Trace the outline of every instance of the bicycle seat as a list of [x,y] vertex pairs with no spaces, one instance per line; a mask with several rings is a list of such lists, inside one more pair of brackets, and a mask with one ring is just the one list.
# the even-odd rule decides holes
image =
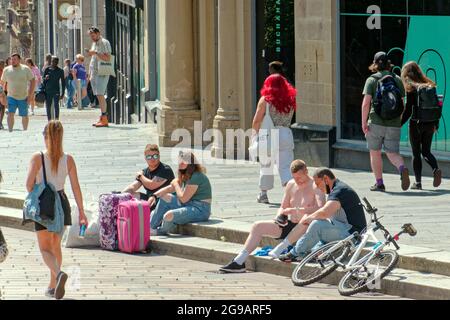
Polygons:
[[406,224],[401,228],[403,229],[405,233],[407,233],[411,236],[413,237],[417,235],[417,231],[413,226],[412,224]]

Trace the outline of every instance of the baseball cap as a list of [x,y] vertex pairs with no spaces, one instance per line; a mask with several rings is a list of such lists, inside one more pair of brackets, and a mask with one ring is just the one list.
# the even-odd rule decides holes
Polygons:
[[376,53],[374,57],[374,63],[381,62],[386,62],[388,59],[388,57],[386,53],[382,51],[377,53]]

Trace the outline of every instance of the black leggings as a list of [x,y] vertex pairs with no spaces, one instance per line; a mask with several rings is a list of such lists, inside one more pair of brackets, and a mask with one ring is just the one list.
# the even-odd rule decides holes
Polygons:
[[416,180],[416,182],[420,183],[422,178],[422,155],[424,159],[431,167],[434,170],[438,169],[438,164],[436,159],[431,152],[431,149],[436,126],[434,123],[418,123],[414,121],[410,121],[410,142],[412,147],[413,155],[413,163]]

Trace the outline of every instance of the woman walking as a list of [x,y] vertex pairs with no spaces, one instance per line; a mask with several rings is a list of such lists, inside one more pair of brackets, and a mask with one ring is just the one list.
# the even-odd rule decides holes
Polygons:
[[[43,182],[43,165],[45,165],[45,170],[48,183],[53,185],[58,192],[60,196],[64,214],[64,226],[71,225],[71,220],[70,204],[64,191],[64,187],[67,176],[69,176],[73,192],[79,211],[79,217],[80,225],[89,225],[84,211],[82,195],[78,179],[77,170],[73,157],[63,152],[63,127],[60,121],[50,121],[45,128],[43,133],[46,147],[46,151],[42,153],[37,153],[32,156],[26,184],[28,192],[32,192],[35,185]],[[51,233],[42,225],[35,223],[35,229],[41,254],[45,263],[50,271],[50,282],[45,294],[56,299],[62,299],[65,294],[65,284],[68,278],[67,274],[61,271],[62,261],[61,240],[62,234]]]
[[260,180],[259,185],[261,192],[257,199],[259,203],[269,204],[268,191],[274,189],[274,182],[273,165],[277,164],[283,188],[292,178],[290,170],[290,166],[294,159],[294,142],[292,130],[290,128],[296,107],[296,96],[297,92],[281,74],[273,74],[267,78],[261,91],[261,96],[253,122],[253,127],[254,133],[259,134],[264,118],[268,112],[279,134],[279,140],[276,147],[271,149],[275,152],[263,163],[261,161]]
[[[439,169],[437,160],[431,152],[432,143],[434,135],[439,127],[439,120],[429,121],[424,121],[419,111],[418,92],[423,88],[436,88],[436,84],[431,80],[425,76],[420,67],[416,62],[409,62],[402,68],[402,77],[407,93],[407,100],[406,109],[402,117],[402,126],[410,120],[409,125],[410,141],[413,153],[413,163],[416,182],[411,188],[415,190],[422,190],[422,156],[431,167],[433,171],[433,186],[436,188],[440,186],[442,182],[442,171]],[[439,103],[439,101],[434,102]]]
[[[26,64],[31,70],[34,76],[36,81],[35,88],[35,92],[39,91],[39,89],[42,83],[42,77],[39,68],[36,66],[31,58],[27,58],[26,60]],[[35,96],[32,96],[32,98],[30,102],[31,110],[32,115],[34,115],[34,110],[36,105],[35,100]]]
[[171,232],[178,225],[208,221],[211,214],[212,192],[210,181],[205,174],[205,169],[198,163],[196,158],[192,152],[180,152],[179,163],[178,178],[172,181],[171,185],[155,193],[149,199],[150,206],[153,206],[157,199],[160,198],[155,210],[151,214],[151,226],[153,235],[164,235]]

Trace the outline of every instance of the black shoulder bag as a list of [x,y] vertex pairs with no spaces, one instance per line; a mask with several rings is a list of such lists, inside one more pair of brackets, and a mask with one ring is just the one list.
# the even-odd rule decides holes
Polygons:
[[55,216],[55,207],[56,195],[54,191],[49,187],[47,180],[45,164],[44,158],[44,154],[41,152],[42,165],[43,173],[45,188],[39,198],[40,212],[40,216],[42,220],[54,220]]

